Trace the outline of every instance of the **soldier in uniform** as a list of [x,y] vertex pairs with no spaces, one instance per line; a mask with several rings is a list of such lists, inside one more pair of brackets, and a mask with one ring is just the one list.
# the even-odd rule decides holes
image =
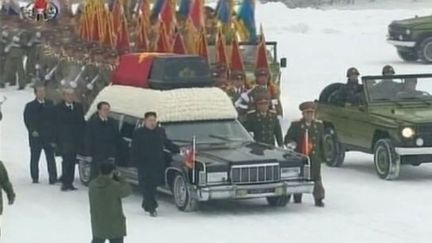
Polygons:
[[24,50],[20,43],[20,37],[14,36],[11,43],[6,47],[4,51],[6,55],[6,59],[4,69],[4,79],[3,83],[8,82],[12,85],[16,85],[16,74],[18,74],[18,78],[19,90],[23,90],[26,84],[24,74],[23,60],[24,54]]
[[26,68],[27,80],[30,81],[34,78],[36,77],[36,69],[40,69],[40,63],[42,47],[42,36],[40,31],[37,31],[34,36],[27,44],[27,57]]
[[329,98],[332,102],[336,104],[343,105],[347,103],[357,105],[364,103],[363,86],[359,82],[359,76],[360,74],[356,67],[352,67],[347,70],[347,83],[338,90]]
[[5,49],[9,42],[8,37],[9,37],[9,33],[5,30],[3,30],[1,34],[0,41],[0,88],[4,88],[5,86],[3,76],[4,72],[4,68],[6,57]]
[[227,91],[228,87],[229,87],[228,78],[228,71],[226,65],[220,64],[218,64],[215,69],[212,73],[213,78],[215,82],[214,83],[215,86],[225,91]]
[[315,119],[316,104],[313,102],[304,102],[298,107],[302,111],[303,117],[301,120],[293,122],[292,123],[284,139],[284,144],[289,147],[295,148],[295,151],[309,156],[311,165],[311,177],[314,182],[313,196],[317,207],[323,207],[324,205],[323,200],[325,196],[325,191],[322,183],[321,170],[321,164],[324,160],[323,141],[324,128],[322,122]]
[[278,146],[283,146],[282,133],[281,127],[277,115],[274,111],[269,109],[270,98],[268,93],[263,92],[257,95],[255,100],[256,106],[256,110],[252,110],[248,112],[244,126],[249,132],[253,132],[255,141],[262,143],[268,144],[274,146],[276,141]]

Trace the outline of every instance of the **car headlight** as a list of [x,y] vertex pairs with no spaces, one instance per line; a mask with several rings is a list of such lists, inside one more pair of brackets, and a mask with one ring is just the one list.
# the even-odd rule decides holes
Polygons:
[[290,167],[288,168],[281,168],[281,179],[285,179],[289,178],[298,177],[301,173],[301,168],[299,167]]
[[209,172],[211,173],[207,173],[207,183],[218,183],[227,181],[228,177],[228,173],[226,172]]
[[406,35],[410,35],[411,34],[411,30],[410,29],[406,29],[405,33]]
[[410,138],[414,136],[415,134],[415,133],[414,129],[413,129],[409,127],[405,127],[407,128],[403,128],[401,134],[402,132],[402,136],[405,138]]

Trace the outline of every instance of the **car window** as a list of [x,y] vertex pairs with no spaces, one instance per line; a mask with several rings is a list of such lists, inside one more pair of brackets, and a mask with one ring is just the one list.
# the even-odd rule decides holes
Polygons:
[[385,77],[373,79],[368,80],[364,81],[368,95],[369,102],[382,102],[391,101],[396,102],[401,101],[421,99],[432,99],[432,77],[428,78],[412,76],[400,76],[396,77]]

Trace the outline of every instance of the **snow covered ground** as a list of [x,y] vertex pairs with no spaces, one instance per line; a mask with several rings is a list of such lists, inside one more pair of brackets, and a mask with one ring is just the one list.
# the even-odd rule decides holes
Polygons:
[[[360,153],[349,153],[342,168],[323,168],[324,183],[327,191],[326,208],[314,208],[311,196],[306,196],[302,205],[289,204],[286,208],[272,208],[267,206],[264,200],[233,202],[214,202],[203,205],[202,210],[194,213],[182,213],[176,209],[170,197],[160,195],[159,218],[149,218],[140,208],[141,197],[138,192],[123,202],[128,224],[128,235],[126,242],[170,242],[185,243],[204,242],[215,243],[266,242],[270,243],[291,242],[361,242],[400,243],[405,242],[428,243],[432,240],[432,210],[431,206],[432,166],[403,167],[398,181],[383,181],[376,177],[371,156]],[[326,10],[306,9],[288,10],[281,4],[276,3],[257,6],[257,20],[263,24],[268,40],[279,40],[279,54],[288,58],[288,67],[285,71],[283,81],[283,101],[285,109],[285,129],[290,121],[299,117],[297,106],[301,101],[315,99],[323,87],[332,82],[345,80],[345,70],[351,66],[356,66],[362,74],[379,74],[383,65],[392,64],[398,73],[431,72],[431,66],[414,63],[404,63],[397,56],[395,49],[385,42],[387,25],[394,19],[430,14],[432,9],[432,3],[422,2],[397,8],[349,9]],[[87,191],[86,187],[80,187],[77,192],[60,193],[59,186],[48,186],[46,168],[42,159],[41,168],[41,185],[32,185],[29,174],[29,156],[27,136],[22,119],[23,105],[32,98],[31,91],[19,91],[9,88],[0,92],[9,98],[3,107],[4,119],[0,124],[0,157],[6,164],[17,194],[16,204],[11,207],[5,206],[5,212],[2,218],[2,243],[41,243],[77,243],[90,242],[91,235]]]

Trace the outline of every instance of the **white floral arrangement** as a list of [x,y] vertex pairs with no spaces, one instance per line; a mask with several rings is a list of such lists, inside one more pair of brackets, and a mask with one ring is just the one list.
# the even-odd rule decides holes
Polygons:
[[159,122],[172,122],[213,120],[237,119],[237,112],[227,94],[218,88],[186,88],[162,91],[118,85],[106,86],[102,91],[101,91],[93,102],[85,118],[88,119],[97,111],[97,103],[104,101],[110,103],[112,112],[123,114],[138,118],[143,118],[145,112],[153,111],[157,113]]

